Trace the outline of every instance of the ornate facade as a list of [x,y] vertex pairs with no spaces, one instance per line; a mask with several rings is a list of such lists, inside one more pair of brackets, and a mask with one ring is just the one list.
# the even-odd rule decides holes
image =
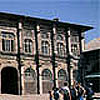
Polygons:
[[84,51],[84,32],[88,30],[92,29],[92,27],[86,26],[67,23],[61,22],[57,20],[49,20],[36,18],[27,16],[17,15],[5,13],[0,13],[0,81],[0,93],[15,94],[26,94],[24,95],[30,94],[34,94],[38,93],[39,94],[46,93],[54,87],[61,87],[65,81],[69,81],[70,86],[75,78],[76,80],[78,67],[77,66],[78,59],[83,49]]

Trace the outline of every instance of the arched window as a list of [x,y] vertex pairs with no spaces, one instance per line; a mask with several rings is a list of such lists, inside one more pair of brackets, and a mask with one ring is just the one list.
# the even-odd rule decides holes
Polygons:
[[48,33],[43,31],[41,35],[42,39],[48,39],[49,37]]
[[57,35],[57,40],[63,40],[63,37],[61,35]]
[[58,55],[62,56],[63,54],[64,56],[65,50],[63,43],[57,43],[57,49]]
[[42,54],[49,54],[49,45],[48,41],[42,41],[41,46]]
[[42,73],[42,80],[52,80],[52,74],[50,70],[48,69],[44,69]]
[[62,69],[60,69],[58,73],[58,79],[61,80],[66,80],[66,71]]
[[32,80],[36,80],[36,75],[35,70],[34,70],[30,67],[31,68],[27,68],[25,71],[25,80],[27,81]]
[[25,52],[30,53],[32,53],[32,40],[30,39],[25,39],[24,42],[24,48]]
[[1,32],[2,40],[2,49],[3,51],[7,51],[11,52],[14,51],[14,39],[15,37],[13,33],[9,32]]

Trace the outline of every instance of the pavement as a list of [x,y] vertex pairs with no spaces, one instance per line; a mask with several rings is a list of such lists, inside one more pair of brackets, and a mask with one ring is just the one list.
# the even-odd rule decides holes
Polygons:
[[36,95],[23,95],[19,96],[21,95],[16,95],[4,94],[0,94],[0,100],[49,100],[49,95],[48,94]]
[[93,97],[94,99],[95,100],[100,100],[100,93],[94,93]]

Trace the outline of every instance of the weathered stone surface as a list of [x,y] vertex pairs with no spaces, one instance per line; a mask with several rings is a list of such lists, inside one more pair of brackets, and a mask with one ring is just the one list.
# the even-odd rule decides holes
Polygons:
[[0,94],[0,100],[49,100],[49,94],[35,95],[21,95],[23,96],[16,95],[2,94]]

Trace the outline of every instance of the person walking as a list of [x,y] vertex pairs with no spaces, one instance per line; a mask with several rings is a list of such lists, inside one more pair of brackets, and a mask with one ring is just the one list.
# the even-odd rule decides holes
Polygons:
[[68,86],[68,83],[66,81],[64,84],[64,88],[63,86],[62,89],[64,92],[64,100],[71,100],[71,95],[70,90]]
[[92,96],[94,95],[94,91],[92,89],[92,83],[87,83],[86,87],[85,85],[86,95],[86,100],[93,100]]
[[76,86],[78,96],[77,94],[77,100],[84,100],[83,96],[85,95],[85,91],[84,87],[82,87],[81,83],[77,83]]
[[76,81],[74,81],[71,89],[71,94],[72,100],[77,100],[77,92],[76,85]]

